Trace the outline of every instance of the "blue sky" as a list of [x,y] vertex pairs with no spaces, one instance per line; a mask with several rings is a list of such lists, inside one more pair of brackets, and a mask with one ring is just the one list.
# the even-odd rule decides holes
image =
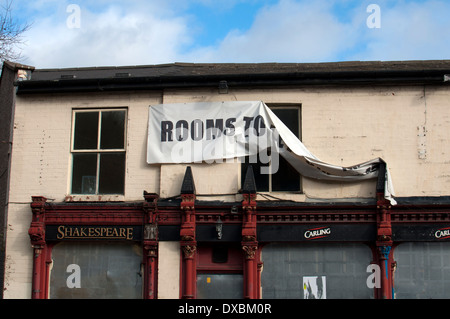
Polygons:
[[[181,62],[208,63],[239,62],[323,62],[366,60],[409,60],[450,59],[450,34],[448,26],[448,17],[450,13],[450,0],[315,0],[133,0],[129,1],[111,0],[14,0],[14,12],[17,19],[32,23],[31,29],[24,35],[25,44],[21,47],[24,58],[21,62],[41,68],[47,68],[124,65],[142,65]],[[379,11],[367,11],[369,5],[376,5]],[[69,10],[73,4],[80,10]],[[368,24],[368,19],[379,27]]]

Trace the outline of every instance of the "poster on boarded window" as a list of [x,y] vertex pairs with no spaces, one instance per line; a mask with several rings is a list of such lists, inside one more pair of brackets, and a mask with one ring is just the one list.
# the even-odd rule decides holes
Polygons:
[[303,279],[303,285],[304,299],[326,299],[326,276],[304,276]]

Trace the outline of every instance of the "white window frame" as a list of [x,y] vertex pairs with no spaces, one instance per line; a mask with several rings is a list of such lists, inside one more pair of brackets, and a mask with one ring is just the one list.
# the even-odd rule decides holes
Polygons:
[[[72,124],[71,133],[70,160],[71,164],[70,169],[70,183],[69,187],[71,195],[93,195],[91,196],[104,195],[99,193],[99,185],[100,163],[100,158],[99,154],[106,153],[125,153],[125,166],[126,164],[127,133],[128,121],[128,107],[110,107],[108,108],[91,108],[87,109],[83,108],[77,108],[72,110]],[[97,154],[96,175],[96,188],[94,194],[74,193],[72,192],[73,182],[73,155],[78,153],[79,154],[86,154],[88,153]],[[101,117],[102,112],[110,112],[112,111],[125,111],[124,128],[124,139],[123,143],[124,147],[117,149],[100,149],[101,135]],[[99,113],[98,120],[97,145],[97,149],[74,149],[75,133],[75,123],[76,113],[85,113],[88,112],[94,112]],[[112,194],[104,194],[107,195],[124,195],[125,191],[124,189],[124,193]]]

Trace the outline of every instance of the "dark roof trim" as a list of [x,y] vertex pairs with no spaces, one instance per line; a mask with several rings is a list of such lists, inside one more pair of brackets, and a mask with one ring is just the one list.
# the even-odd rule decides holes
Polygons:
[[14,71],[21,69],[34,71],[36,69],[32,66],[24,65],[22,64],[9,61],[4,61],[3,64],[3,68],[7,67],[8,68]]
[[[376,198],[356,199],[348,199],[312,200],[304,202],[296,202],[287,200],[257,201],[257,206],[260,210],[275,208],[314,208],[316,209],[333,207],[338,208],[356,208],[376,208]],[[416,197],[396,197],[397,205],[392,207],[392,209],[411,208],[434,208],[438,209],[443,208],[450,209],[450,196],[424,197]],[[135,202],[70,202],[48,203],[52,205],[63,206],[82,206],[91,207],[106,206],[104,207],[112,206],[137,207],[141,207],[144,201],[137,201]],[[230,202],[226,202],[218,200],[214,201],[195,200],[196,207],[201,208],[230,208],[234,206],[241,207],[242,201]],[[174,198],[168,199],[160,198],[157,202],[158,207],[169,207],[180,208],[181,198]]]
[[275,63],[197,64],[181,63],[147,66],[121,67],[55,69],[38,69],[34,71],[30,80],[16,83],[19,93],[87,92],[92,91],[141,90],[158,90],[168,88],[219,87],[219,81],[227,81],[228,87],[281,86],[319,85],[364,84],[439,84],[448,83],[450,72],[450,60],[432,61],[367,62],[306,63]]

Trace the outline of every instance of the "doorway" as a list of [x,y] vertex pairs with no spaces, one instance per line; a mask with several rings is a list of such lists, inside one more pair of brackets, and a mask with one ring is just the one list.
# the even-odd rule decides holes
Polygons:
[[242,299],[244,287],[243,276],[243,255],[240,243],[201,243],[198,245],[197,266],[197,299]]

